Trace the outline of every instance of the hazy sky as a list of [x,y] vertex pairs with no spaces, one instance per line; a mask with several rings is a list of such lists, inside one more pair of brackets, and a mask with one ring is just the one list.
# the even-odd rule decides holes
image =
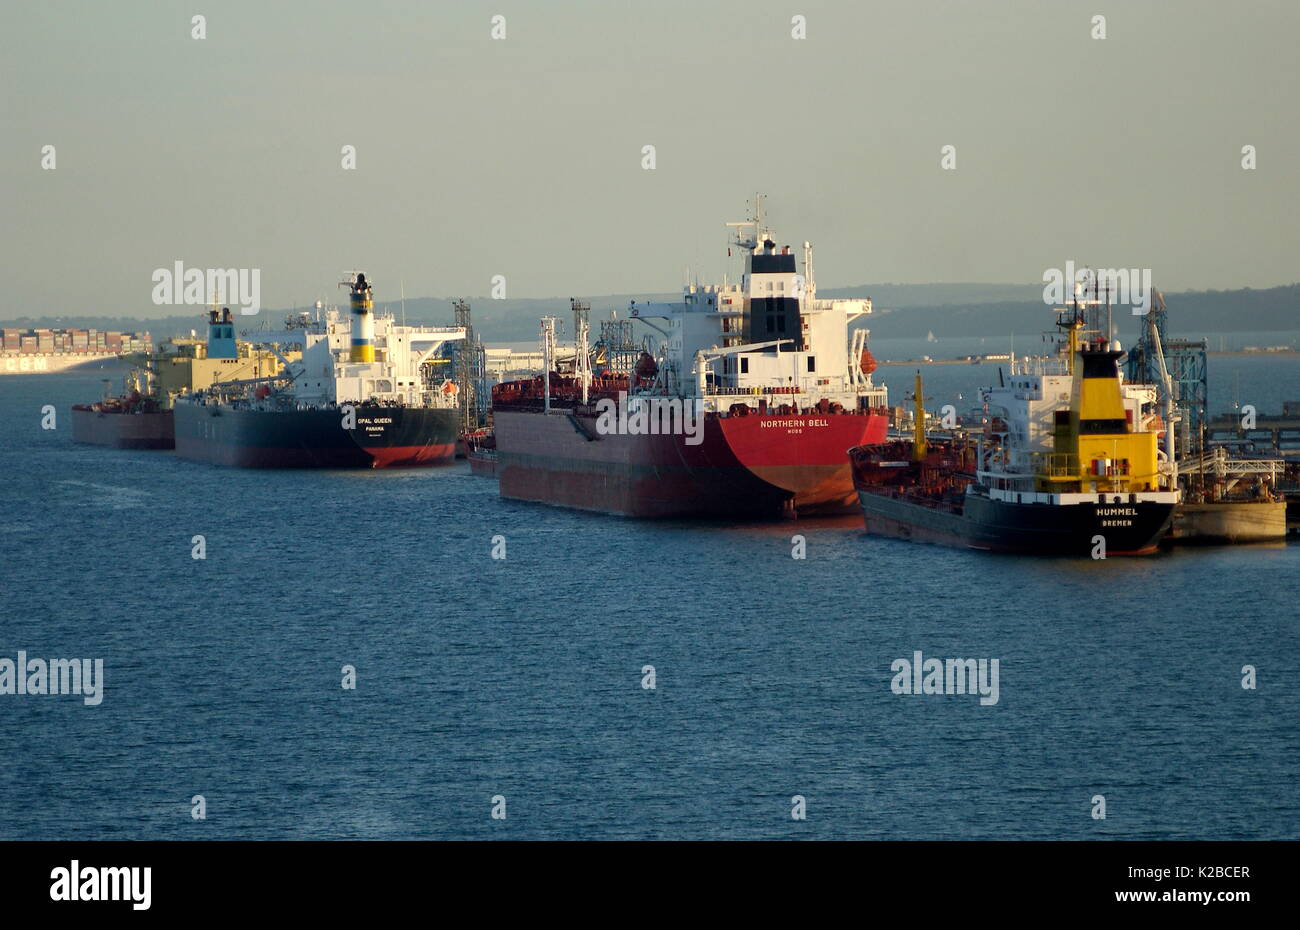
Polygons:
[[[1296,281],[1300,232],[1300,3],[1097,0],[1004,2],[807,2],[800,0],[581,2],[126,2],[5,4],[0,17],[2,248],[8,275],[0,317],[68,313],[170,315],[185,310],[151,305],[152,270],[173,265],[261,268],[263,306],[280,307],[340,294],[333,286],[345,268],[368,270],[381,300],[412,296],[487,295],[492,275],[505,275],[509,298],[674,291],[690,266],[709,280],[727,271],[725,221],[744,219],[747,198],[761,189],[781,244],[814,241],[818,284],[828,288],[868,282],[1034,282],[1068,260],[1105,267],[1150,267],[1160,289],[1264,287]],[[940,169],[941,146],[956,146],[957,170]],[[41,146],[56,145],[57,169],[41,170]],[[207,16],[207,39],[191,39],[193,14]],[[506,40],[490,39],[492,15],[506,16]],[[356,145],[357,170],[342,170],[342,146]],[[1256,146],[1258,169],[1242,170],[1242,147]],[[793,15],[806,16],[807,39],[791,39]],[[1093,15],[1106,15],[1106,40],[1091,38]],[[642,170],[642,146],[656,145],[656,169]]]

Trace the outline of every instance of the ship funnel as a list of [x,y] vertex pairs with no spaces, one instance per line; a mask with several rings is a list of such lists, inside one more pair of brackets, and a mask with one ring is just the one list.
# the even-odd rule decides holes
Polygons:
[[224,308],[224,315],[215,308],[208,311],[209,317],[206,351],[207,359],[233,359],[238,357],[238,352],[233,321],[228,308]]
[[374,359],[374,330],[372,288],[364,273],[356,272],[349,280],[341,282],[340,286],[347,285],[350,290],[351,322],[351,343],[349,360],[354,363],[372,363]]

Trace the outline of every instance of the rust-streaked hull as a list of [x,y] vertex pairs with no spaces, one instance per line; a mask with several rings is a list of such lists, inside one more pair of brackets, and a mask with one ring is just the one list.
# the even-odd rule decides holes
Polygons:
[[783,416],[705,417],[699,444],[691,444],[684,435],[600,435],[594,417],[496,408],[494,416],[501,496],[641,518],[702,517],[762,518],[794,513],[839,513],[851,511],[855,498],[846,451],[853,445],[882,439],[887,419],[881,414],[791,414]]
[[89,406],[76,406],[71,409],[72,437],[75,442],[124,449],[159,450],[173,449],[175,445],[174,418],[171,410],[135,413],[97,410]]
[[471,473],[477,476],[495,478],[497,473],[497,457],[495,451],[489,451],[470,449],[467,455]]

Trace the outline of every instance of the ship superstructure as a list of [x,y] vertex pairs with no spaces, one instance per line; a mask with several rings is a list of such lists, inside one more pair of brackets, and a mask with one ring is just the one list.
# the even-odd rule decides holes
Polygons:
[[732,224],[743,267],[739,283],[685,286],[680,302],[630,304],[629,319],[647,328],[639,355],[608,344],[588,345],[588,324],[575,301],[576,346],[570,372],[556,372],[555,320],[542,321],[543,376],[497,385],[493,390],[493,419],[498,452],[497,471],[503,496],[638,516],[761,515],[838,511],[853,504],[852,480],[844,454],[850,446],[883,438],[887,423],[887,391],[870,378],[875,365],[866,347],[867,331],[851,325],[872,311],[870,299],[817,299],[810,243],[804,243],[802,273],[791,247],[779,245],[762,218],[760,198],[752,219]]
[[679,303],[632,306],[631,315],[657,330],[662,338],[654,380],[633,390],[633,396],[667,394],[698,401],[707,413],[731,413],[737,402],[757,413],[775,405],[797,410],[812,409],[823,403],[852,411],[887,407],[887,390],[871,381],[872,362],[863,365],[868,330],[851,328],[851,324],[871,312],[870,298],[819,300],[811,276],[812,244],[804,242],[804,274],[797,271],[796,258],[788,245],[778,248],[769,229],[751,223],[734,225],[762,230],[755,237],[739,232],[734,245],[742,250],[745,265],[740,284],[687,286]]
[[129,360],[145,371],[153,392],[163,409],[170,409],[178,396],[203,390],[218,382],[272,378],[282,369],[283,362],[280,356],[237,337],[233,315],[229,308],[213,305],[207,312],[205,336],[174,337],[159,345],[158,351],[140,356],[130,356]]
[[361,272],[342,283],[349,289],[350,311],[346,318],[339,311],[318,306],[316,315],[302,314],[289,320],[284,331],[266,336],[251,333],[250,338],[280,352],[285,345],[300,348],[301,361],[285,361],[284,387],[275,392],[269,403],[287,402],[299,407],[326,406],[350,403],[399,404],[430,408],[457,407],[458,385],[425,367],[446,343],[464,339],[464,330],[456,327],[407,326],[398,323],[391,314],[374,315],[371,285]]

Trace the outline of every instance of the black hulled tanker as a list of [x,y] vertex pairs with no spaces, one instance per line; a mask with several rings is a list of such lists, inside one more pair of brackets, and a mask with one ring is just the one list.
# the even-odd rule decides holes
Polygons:
[[[453,458],[460,419],[456,409],[431,409],[357,404],[351,414],[341,408],[293,409],[255,408],[216,402],[177,405],[176,451],[181,457],[223,465],[272,468],[318,467],[323,468],[373,468],[449,464]],[[355,417],[355,428],[344,424],[350,415]]]
[[850,450],[854,479],[867,531],[872,534],[997,552],[1100,557],[1153,553],[1169,529],[1179,497],[1171,451],[1161,452],[1156,441],[1163,423],[1154,411],[1157,398],[1154,387],[1123,383],[1118,370],[1119,347],[1101,337],[1081,341],[1084,323],[1078,303],[1058,321],[1069,336],[1058,358],[1013,361],[1009,382],[983,391],[987,413],[982,435],[927,440],[919,371],[916,386],[917,406],[913,439],[866,445]]
[[374,468],[450,464],[454,458],[460,423],[456,384],[433,375],[427,363],[444,343],[464,338],[463,328],[402,327],[389,316],[374,319],[370,284],[359,272],[343,283],[350,288],[351,315],[345,322],[335,310],[294,317],[282,333],[260,339],[263,344],[301,348],[301,361],[288,362],[277,377],[214,385],[210,390],[183,399],[175,405],[176,454],[184,458],[230,466],[280,468]]

